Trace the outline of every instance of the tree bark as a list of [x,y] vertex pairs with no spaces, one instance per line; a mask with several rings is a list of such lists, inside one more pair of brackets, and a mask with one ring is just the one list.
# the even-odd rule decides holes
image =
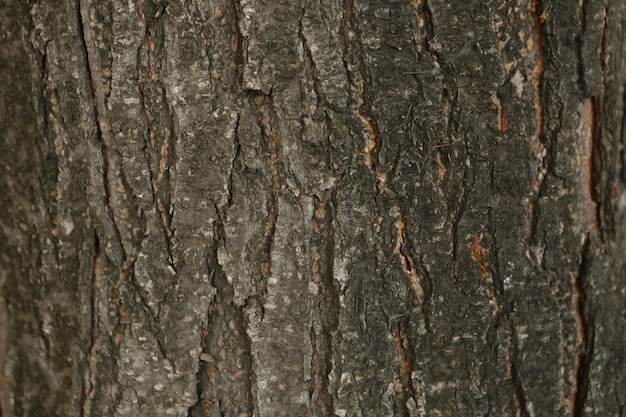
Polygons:
[[0,416],[517,416],[625,416],[626,293],[625,45],[626,4],[619,0],[556,1],[334,0],[44,0],[0,2],[0,144],[2,236],[0,292]]

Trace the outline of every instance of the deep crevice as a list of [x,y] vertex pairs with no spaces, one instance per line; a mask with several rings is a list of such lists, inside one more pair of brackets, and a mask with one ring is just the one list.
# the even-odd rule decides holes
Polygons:
[[423,279],[424,297],[424,301],[422,306],[422,310],[424,321],[424,327],[428,333],[432,333],[432,321],[433,313],[432,309],[434,305],[434,283],[432,278],[425,264],[424,260],[421,255],[419,259],[419,264],[422,274]]
[[[210,415],[253,415],[256,401],[252,387],[254,377],[252,351],[252,343],[247,332],[247,320],[244,312],[245,306],[237,306],[234,301],[234,287],[228,280],[217,259],[217,250],[224,241],[224,226],[219,218],[214,224],[214,237],[211,243],[200,236],[206,247],[206,266],[212,279],[211,284],[216,290],[213,302],[209,306],[207,312],[207,324],[201,334],[202,352],[200,356],[196,376],[198,401],[187,410],[189,417],[206,417]],[[227,345],[232,349],[223,349]],[[228,389],[234,384],[235,388]]]
[[620,156],[619,160],[620,168],[619,176],[622,183],[626,183],[626,85],[622,85],[623,90],[622,97],[622,103],[621,110],[622,114],[621,119],[621,131],[620,140],[621,146],[619,152]]
[[[343,12],[339,26],[338,37],[339,44],[341,45],[342,57],[342,61],[348,80],[348,88],[353,84],[354,80],[350,70],[349,53],[349,38],[348,33],[350,29],[352,17],[353,19],[354,0],[345,0],[343,4]],[[347,94],[351,95],[349,90]]]
[[315,64],[312,53],[308,45],[307,39],[304,35],[303,30],[303,25],[302,21],[306,10],[303,10],[303,14],[300,18],[299,22],[298,35],[303,48],[303,61],[306,75],[312,89],[315,93],[317,102],[315,107],[318,107],[320,103],[325,101],[319,90],[317,81]]
[[403,211],[399,204],[397,208],[398,214],[398,219],[396,223],[397,233],[395,252],[397,252],[403,268],[410,276],[410,284],[418,304],[419,304],[422,309],[424,305],[424,290],[421,281],[421,277],[417,272],[413,260],[410,255],[407,254],[405,245],[406,243],[406,226],[407,226]]
[[233,0],[234,18],[234,33],[235,31],[237,49],[234,57],[234,61],[237,67],[237,75],[236,79],[237,85],[237,91],[242,91],[244,83],[243,80],[243,69],[245,64],[244,45],[244,37],[241,31],[240,24],[244,18],[240,0]]
[[[99,334],[99,319],[97,311],[97,305],[98,301],[96,293],[98,289],[98,263],[103,251],[98,235],[94,231],[94,245],[95,245],[92,269],[90,304],[91,304],[91,341],[85,356],[87,370],[80,402],[80,417],[89,416],[91,411],[91,404],[94,394],[94,387],[92,379],[95,371],[92,357]],[[103,137],[100,125],[100,119],[97,95],[92,72],[88,44],[84,28],[81,1],[76,0],[76,22],[82,49],[84,54],[86,75],[91,98],[94,121],[96,132],[96,138],[99,143],[103,166],[103,177],[105,201],[111,219],[115,226],[115,216],[110,200],[110,184],[108,178],[108,166],[107,149]],[[119,243],[123,242],[118,229],[114,227]],[[122,253],[125,258],[124,248],[122,246]]]
[[[138,74],[137,85],[143,111],[145,117],[147,130],[144,134],[144,143],[143,152],[147,167],[149,184],[152,195],[152,203],[156,210],[163,230],[163,236],[169,264],[176,272],[172,239],[173,235],[171,227],[170,201],[164,201],[159,195],[159,183],[164,182],[169,187],[170,167],[166,162],[172,159],[173,147],[171,140],[172,125],[163,128],[163,132],[159,132],[153,115],[151,111],[151,94],[155,89],[158,95],[162,98],[166,108],[165,113],[171,120],[171,111],[167,107],[166,90],[158,79],[158,74],[155,68],[158,64],[152,61],[155,56],[155,39],[159,39],[159,46],[163,48],[163,30],[155,30],[159,18],[166,12],[167,1],[156,5],[151,2],[139,4],[150,7],[149,13],[146,18],[145,10],[140,7],[140,14],[145,25],[144,39],[137,51],[137,65],[145,63],[145,67],[137,68]],[[163,144],[156,144],[155,139],[159,133],[163,136]],[[159,171],[158,176],[154,167],[153,161],[158,161]],[[138,75],[144,70],[148,72],[143,76]],[[162,148],[159,154],[158,147]]]
[[589,194],[594,206],[593,208],[594,212],[595,226],[597,230],[598,236],[603,243],[604,241],[602,210],[603,206],[602,185],[602,176],[604,169],[603,165],[604,157],[601,134],[602,127],[601,122],[602,122],[600,113],[601,103],[599,97],[592,97],[590,100],[590,121],[591,139],[588,172],[589,170]]
[[87,365],[87,372],[85,376],[84,385],[80,400],[80,413],[81,417],[88,416],[91,414],[91,404],[93,400],[95,387],[92,379],[95,375],[95,371],[94,367],[96,366],[92,360],[100,334],[100,319],[98,309],[99,300],[98,296],[100,284],[100,263],[104,254],[104,248],[100,241],[96,231],[94,231],[94,253],[92,261],[91,287],[90,290],[90,308],[91,314],[90,331],[90,344],[85,355],[85,361]]
[[378,127],[375,120],[372,119],[371,115],[366,112],[365,108],[368,104],[366,97],[365,81],[362,79],[359,101],[359,106],[357,112],[359,116],[362,120],[366,127],[368,136],[368,140],[364,148],[367,167],[375,174],[375,187],[376,193],[373,200],[376,201],[381,194],[385,180],[385,176],[378,168],[378,161],[377,154],[381,146]]
[[332,357],[333,353],[333,332],[339,327],[339,314],[340,310],[338,289],[333,275],[334,245],[333,219],[335,218],[334,207],[332,201],[333,195],[330,203],[315,196],[312,223],[311,248],[311,283],[316,289],[316,293],[312,298],[312,323],[310,332],[311,344],[313,351],[311,367],[312,371],[310,394],[316,396],[316,405],[322,417],[335,416],[333,397],[330,391],[330,375],[333,369]]
[[261,308],[261,316],[266,312],[264,308],[268,282],[271,274],[271,256],[279,210],[278,202],[280,189],[280,175],[278,166],[280,162],[280,145],[275,135],[271,120],[271,114],[273,110],[273,103],[271,95],[266,94],[260,91],[252,90],[248,90],[248,94],[252,105],[257,107],[257,121],[264,143],[268,148],[269,157],[267,164],[270,170],[272,181],[272,185],[269,191],[269,196],[267,204],[268,216],[265,225],[264,236],[266,240],[264,246],[264,258],[261,264],[261,279],[257,288],[257,292]]
[[431,41],[434,37],[434,23],[431,11],[427,0],[419,0],[418,5],[415,10],[418,14],[419,18],[421,18],[423,23],[422,31],[422,35],[424,40],[423,44],[426,51],[428,52],[438,60],[439,60],[440,56],[437,52],[433,50],[430,44]]
[[[401,393],[402,399],[400,406],[400,410],[402,413],[402,417],[407,417],[412,416],[408,406],[408,401],[412,398],[416,405],[419,401],[416,397],[416,391],[412,381],[412,377],[414,366],[414,361],[412,357],[407,335],[405,334],[405,330],[407,318],[403,317],[397,324],[396,332],[394,336],[394,340],[400,356],[402,391]],[[405,322],[403,326],[403,321]]]
[[585,94],[588,90],[587,84],[585,80],[585,67],[583,57],[583,46],[584,40],[583,40],[587,27],[587,18],[589,3],[585,0],[579,0],[579,25],[580,31],[576,34],[575,41],[576,50],[577,68],[578,82],[580,89]]
[[468,175],[468,170],[464,168],[463,178],[460,191],[461,195],[451,213],[451,221],[452,249],[452,255],[453,267],[455,270],[459,267],[457,261],[458,255],[459,241],[458,230],[458,226],[464,213],[467,200],[466,187],[466,183]]
[[534,102],[536,119],[536,133],[539,144],[544,149],[544,153],[541,163],[541,167],[536,180],[532,181],[529,208],[529,223],[526,233],[526,240],[528,245],[535,244],[536,232],[540,215],[539,201],[545,184],[546,176],[550,169],[550,149],[545,132],[545,114],[544,105],[545,59],[546,55],[545,44],[545,33],[544,24],[546,19],[543,8],[542,0],[531,0],[528,10],[530,14],[534,31],[534,41],[537,55],[536,60],[536,64],[533,72],[534,98]]
[[576,380],[574,390],[572,417],[583,417],[585,405],[589,388],[589,376],[595,336],[594,332],[593,319],[589,314],[589,308],[587,304],[586,284],[586,280],[589,276],[591,269],[590,237],[588,233],[585,237],[581,248],[579,269],[574,282],[573,288],[575,309],[579,328],[580,345],[576,360]]
[[238,133],[240,122],[241,114],[240,110],[237,114],[237,119],[235,125],[233,137],[234,153],[229,170],[229,174],[227,184],[228,199],[226,204],[226,208],[230,208],[232,206],[233,198],[233,176],[235,172],[236,164],[241,152],[241,145],[239,139]]
[[514,325],[511,321],[510,328],[511,326],[511,346],[509,354],[509,362],[512,384],[513,382],[514,399],[517,410],[516,416],[524,417],[530,417],[526,402],[526,398],[523,386],[517,365],[518,359],[519,339]]
[[77,27],[79,37],[84,54],[86,75],[91,98],[97,142],[99,143],[102,163],[103,190],[105,202],[113,227],[116,239],[120,246],[121,250],[121,255],[120,276],[117,285],[118,294],[117,298],[118,302],[120,298],[119,290],[126,278],[126,274],[134,260],[130,254],[130,250],[122,236],[121,226],[117,219],[112,198],[112,185],[110,167],[110,151],[105,141],[101,126],[101,117],[96,82],[93,74],[90,56],[87,36],[84,26],[81,0],[76,0],[77,14]]
[[497,236],[497,223],[493,211],[494,209],[490,207],[488,210],[488,224],[491,225],[489,232],[491,239],[491,247],[495,249],[491,251],[492,266],[491,269],[495,297],[498,302],[498,306],[500,310],[504,307],[504,284],[500,271],[500,261],[497,248],[499,248]]

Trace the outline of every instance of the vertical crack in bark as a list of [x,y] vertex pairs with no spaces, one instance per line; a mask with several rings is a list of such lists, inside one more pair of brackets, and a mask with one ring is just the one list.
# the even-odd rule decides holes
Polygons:
[[515,417],[529,417],[530,415],[527,407],[525,394],[518,367],[517,368],[518,358],[519,340],[516,329],[513,323],[511,321],[511,346],[509,352],[509,367],[510,377],[513,384],[513,392],[516,411]]
[[537,135],[540,139],[544,138],[544,127],[543,92],[545,61],[544,39],[545,37],[544,25],[546,18],[543,8],[542,0],[532,0],[529,9],[533,23],[533,35],[534,45],[537,53],[536,60],[536,64],[533,73],[533,83],[535,87],[535,106],[537,121]]
[[488,216],[489,232],[491,239],[491,246],[492,250],[490,256],[491,260],[490,277],[493,288],[493,296],[491,299],[493,303],[494,328],[498,328],[501,324],[501,319],[506,313],[506,300],[504,292],[504,283],[501,274],[502,272],[500,263],[499,250],[497,249],[503,247],[498,240],[498,223],[495,219],[496,216],[494,208],[488,208]]
[[424,50],[431,54],[436,61],[438,61],[438,55],[431,49],[430,44],[431,39],[434,37],[434,25],[430,8],[427,0],[412,0],[412,5],[417,21],[417,29],[420,42],[417,46],[418,53],[420,53]]
[[588,122],[590,129],[590,152],[588,158],[588,192],[595,224],[594,225],[600,239],[603,241],[602,216],[602,199],[599,194],[602,186],[601,182],[602,174],[602,147],[600,135],[601,126],[600,119],[599,98],[593,97],[589,99],[589,118]]
[[229,208],[232,206],[233,198],[233,179],[235,172],[236,162],[239,157],[241,150],[241,146],[238,135],[241,113],[242,112],[238,111],[234,129],[233,134],[233,147],[234,151],[232,159],[230,165],[228,175],[227,186],[228,198],[226,203],[225,208]]
[[[607,170],[604,165],[607,160],[607,148],[605,148],[602,135],[603,127],[606,117],[603,117],[603,105],[606,106],[604,94],[602,97],[592,97],[593,124],[592,129],[592,141],[590,161],[593,165],[591,167],[593,192],[592,197],[595,203],[595,214],[597,231],[601,242],[605,242],[604,228],[610,231],[615,227],[609,215],[604,219],[603,214],[608,212],[612,209],[604,207],[610,206],[612,198],[612,190],[610,184],[607,180],[603,180],[603,173]],[[603,14],[603,21],[601,43],[601,51],[602,85],[606,90],[607,86],[609,70],[608,65],[608,7],[607,0],[605,0],[602,10]]]
[[91,320],[90,327],[90,337],[91,341],[85,356],[87,368],[84,378],[84,385],[81,400],[80,413],[81,417],[88,417],[91,413],[91,407],[95,392],[95,377],[97,365],[96,353],[99,339],[101,335],[101,331],[99,310],[101,282],[104,272],[102,264],[104,260],[104,249],[100,241],[96,232],[94,232],[94,253],[92,265],[90,301]]
[[420,277],[415,269],[413,260],[405,251],[405,239],[406,223],[402,209],[398,205],[397,209],[398,213],[398,219],[396,223],[397,233],[397,238],[395,250],[398,254],[403,268],[410,276],[410,284],[419,305],[423,308],[424,302],[424,291],[422,286]]
[[105,202],[112,222],[113,222],[116,238],[122,249],[122,264],[120,268],[120,274],[118,282],[116,286],[117,294],[116,303],[119,303],[121,296],[121,287],[126,279],[126,274],[133,261],[129,244],[123,237],[122,225],[120,224],[119,217],[115,210],[113,198],[112,173],[110,168],[111,152],[108,147],[104,138],[102,127],[105,122],[101,117],[100,106],[100,98],[102,94],[99,90],[96,79],[94,75],[94,64],[91,59],[90,46],[94,44],[93,36],[90,32],[85,30],[86,24],[89,20],[88,12],[83,7],[82,2],[86,0],[77,0],[76,5],[78,17],[77,21],[80,41],[84,54],[88,83],[92,104],[93,114],[97,140],[100,146],[103,168],[103,185]]
[[251,341],[247,331],[247,321],[242,307],[234,303],[234,287],[228,280],[217,259],[217,248],[224,240],[222,220],[218,219],[214,225],[215,233],[212,243],[208,242],[204,237],[200,236],[207,249],[206,266],[211,277],[211,283],[216,289],[215,298],[207,310],[207,327],[202,329],[201,338],[202,352],[199,359],[197,378],[197,389],[198,401],[188,409],[188,417],[206,417],[214,415],[253,416],[255,400],[252,389],[253,379]]
[[159,196],[156,182],[164,180],[167,167],[168,150],[170,137],[170,130],[166,128],[164,132],[165,136],[163,144],[161,147],[161,153],[159,163],[159,172],[156,180],[154,177],[154,170],[150,161],[149,150],[155,151],[154,137],[156,136],[156,128],[152,123],[152,117],[148,106],[148,99],[143,88],[140,83],[139,91],[150,137],[150,142],[144,140],[143,154],[148,168],[148,177],[153,203],[157,210],[163,231],[166,244],[165,248],[168,253],[168,262],[174,269],[172,235],[170,213]]
[[41,74],[39,81],[41,87],[40,94],[41,98],[39,102],[41,106],[42,120],[43,124],[42,129],[46,133],[49,128],[49,118],[54,110],[50,106],[51,99],[50,95],[54,93],[54,90],[49,80],[49,70],[50,72],[48,61],[48,46],[50,41],[46,40],[41,50],[40,70]]
[[[346,0],[343,6],[343,16],[340,24],[339,35],[339,40],[342,50],[342,59],[347,73],[349,84],[351,87],[350,95],[352,99],[357,105],[355,110],[356,114],[364,125],[364,130],[363,135],[365,143],[363,148],[365,164],[374,174],[375,178],[374,189],[375,187],[374,205],[377,206],[378,198],[381,194],[386,180],[386,175],[378,169],[377,153],[380,147],[380,139],[377,125],[371,114],[369,114],[366,108],[369,104],[366,98],[366,83],[364,77],[363,71],[351,71],[350,40],[355,37],[359,36],[356,28],[352,27],[352,20],[354,16],[354,0]],[[373,224],[376,231],[380,231],[381,225],[375,209],[371,215]],[[364,64],[363,57],[357,56],[353,58],[357,59],[357,65]]]
[[333,276],[334,244],[334,237],[332,223],[334,216],[333,205],[314,197],[314,213],[312,224],[311,249],[311,281],[308,288],[313,291],[312,322],[310,336],[313,350],[311,359],[312,363],[311,394],[322,417],[335,416],[333,397],[330,391],[329,376],[332,370],[333,338],[333,333],[339,325],[339,297]]
[[544,180],[548,170],[548,147],[545,132],[545,128],[544,123],[545,115],[543,103],[544,85],[545,59],[545,52],[544,41],[545,37],[544,28],[544,24],[546,17],[543,10],[542,0],[532,0],[528,10],[532,18],[533,26],[533,40],[536,51],[536,62],[533,74],[534,100],[536,123],[536,134],[538,142],[537,146],[541,148],[542,159],[541,166],[536,180],[533,180],[531,187],[531,193],[529,205],[529,224],[526,230],[526,238],[527,244],[531,245],[533,242],[539,218],[539,200]]
[[585,403],[588,391],[589,383],[589,375],[592,349],[593,345],[593,326],[588,318],[588,309],[586,304],[585,280],[588,276],[590,267],[590,238],[588,233],[583,238],[580,254],[580,261],[578,273],[573,276],[572,289],[572,295],[576,320],[578,327],[578,352],[576,358],[575,380],[572,389],[572,409],[570,413],[572,417],[582,417],[584,414]]
[[621,107],[621,121],[620,125],[619,125],[621,129],[619,137],[619,146],[618,145],[619,152],[619,157],[618,161],[619,165],[619,179],[622,183],[626,183],[626,84],[621,86],[623,89]]
[[[463,166],[463,177],[460,189],[460,196],[457,201],[449,203],[449,209],[450,217],[449,221],[451,230],[450,230],[452,242],[452,253],[453,269],[456,278],[458,266],[458,261],[457,263],[459,244],[458,227],[465,210],[467,199],[466,186],[468,179],[468,170],[465,164]],[[450,208],[453,203],[455,205]]]
[[271,96],[259,91],[254,101],[257,107],[259,118],[259,124],[263,137],[269,141],[270,151],[270,156],[268,162],[270,168],[272,180],[272,185],[270,191],[270,205],[268,218],[266,222],[264,235],[266,239],[265,248],[265,258],[262,263],[262,277],[258,291],[262,312],[264,311],[265,298],[267,291],[267,287],[268,281],[271,275],[272,249],[275,234],[276,224],[279,213],[278,202],[278,198],[280,187],[279,171],[277,165],[280,160],[280,145],[277,139],[271,122],[272,100]]
[[236,83],[236,91],[243,91],[243,69],[245,65],[245,57],[244,44],[245,38],[241,28],[242,21],[244,20],[244,16],[242,8],[241,1],[237,0],[232,0],[234,13],[233,14],[234,21],[233,22],[233,30],[236,41],[236,52],[233,57],[237,72]]
[[358,114],[360,118],[361,118],[367,129],[367,135],[364,149],[365,155],[365,160],[366,164],[375,175],[376,180],[375,184],[376,194],[376,199],[381,193],[385,180],[385,176],[382,172],[378,170],[376,153],[380,147],[380,141],[377,128],[375,122],[366,112],[364,108],[366,104],[365,93],[365,81],[361,80]]
[[[602,217],[606,208],[605,204],[610,204],[611,200],[608,189],[609,185],[606,177],[604,164],[606,160],[605,151],[602,140],[602,132],[603,114],[602,109],[604,98],[604,91],[600,90],[589,91],[585,78],[585,62],[583,58],[583,42],[588,41],[581,38],[588,29],[587,20],[595,10],[589,10],[593,4],[583,0],[579,1],[579,24],[581,28],[582,36],[577,39],[577,57],[579,61],[578,67],[580,83],[584,93],[592,96],[587,99],[587,124],[590,130],[589,135],[587,169],[588,193],[585,203],[590,205],[593,218],[593,225],[601,242],[604,242],[604,228],[611,230],[611,219]],[[607,4],[605,0],[602,9],[602,30],[600,44],[601,88],[606,88],[607,82],[607,38]],[[588,42],[598,42],[594,35]],[[604,224],[605,219],[609,225]]]
[[347,75],[349,85],[351,85],[353,80],[351,74],[349,58],[349,47],[350,23],[353,16],[354,0],[345,0],[343,6],[343,12],[338,33],[338,41],[341,46],[342,56],[342,62]]
[[409,410],[408,402],[411,397],[417,406],[418,402],[416,397],[415,399],[415,387],[413,386],[412,377],[414,365],[410,353],[408,340],[404,331],[402,321],[398,321],[394,340],[400,356],[401,372],[401,376],[400,374],[402,396],[401,411],[403,417],[409,417],[411,414]]
[[[416,47],[418,55],[424,52],[428,53],[433,61],[435,67],[440,69],[444,79],[444,107],[448,107],[448,103],[450,103],[449,109],[450,113],[457,102],[458,88],[453,70],[451,70],[450,65],[446,63],[441,53],[431,46],[431,42],[435,37],[435,26],[432,12],[430,8],[428,0],[412,0],[412,5],[417,22],[417,30],[418,42],[416,42]],[[444,116],[446,127],[446,134],[448,134],[450,118]],[[443,146],[449,146],[449,144],[434,145],[433,150]],[[454,91],[452,101],[448,94],[450,90]],[[414,74],[419,76],[419,71]]]
[[307,81],[309,85],[307,86],[315,93],[316,109],[320,103],[319,102],[322,97],[319,92],[317,84],[317,80],[316,76],[315,65],[312,54],[305,36],[303,32],[303,24],[302,22],[306,9],[303,9],[303,14],[298,23],[299,23],[298,35],[303,48],[302,55],[306,76]]
[[318,336],[313,325],[310,334],[311,342],[313,349],[311,361],[312,361],[312,391],[310,395],[316,400],[315,404],[321,416],[326,417],[334,416],[334,408],[333,399],[328,390],[329,386],[330,360],[329,361],[331,346],[329,335],[325,334]]
[[602,85],[606,87],[607,83],[609,69],[607,64],[608,62],[608,12],[608,0],[604,0],[603,5],[603,22],[601,42],[601,55],[602,79]]
[[[99,103],[97,89],[92,71],[92,64],[90,60],[90,50],[89,45],[92,40],[90,35],[85,30],[85,25],[83,19],[87,20],[89,18],[82,15],[87,12],[82,10],[81,0],[77,0],[78,20],[78,28],[83,49],[85,56],[88,85],[92,102],[92,106],[97,139],[99,143],[102,156],[103,172],[104,192],[108,210],[113,221],[115,222],[115,216],[111,201],[111,186],[109,178],[109,165],[108,150],[102,134],[100,116]],[[120,242],[122,241],[121,234],[117,229],[117,237]]]
[[[96,360],[95,355],[100,332],[99,328],[100,320],[98,306],[99,275],[104,272],[98,269],[103,249],[96,234],[95,239],[96,243],[92,274],[91,299],[91,342],[85,356],[87,371],[85,377],[80,413],[82,417],[88,417],[91,413],[92,400],[95,394],[96,368]],[[103,166],[104,197],[111,219],[115,224],[115,216],[110,197],[110,189],[107,148],[103,138],[100,123],[99,107],[95,82],[92,72],[92,64],[90,60],[89,44],[91,36],[86,33],[83,19],[87,20],[82,9],[81,0],[77,0],[76,4],[77,14],[77,26],[84,53],[88,83],[92,103],[92,107],[97,139],[99,143]],[[118,241],[122,242],[120,230],[115,226]]]
[[[145,35],[145,42],[140,45],[137,52],[137,63],[141,62],[140,55],[145,46],[147,76],[138,78],[138,90],[140,97],[143,111],[146,121],[148,140],[144,137],[143,153],[148,168],[149,184],[153,199],[153,204],[157,210],[163,231],[166,244],[165,248],[168,254],[168,262],[175,271],[171,224],[171,216],[168,208],[159,195],[159,183],[169,180],[169,172],[168,159],[172,158],[170,147],[174,145],[170,143],[172,129],[165,127],[162,133],[164,137],[160,152],[157,150],[158,146],[155,140],[159,132],[150,108],[150,98],[146,89],[150,83],[155,84],[157,93],[165,100],[165,91],[158,79],[158,74],[153,67],[153,58],[155,47],[154,38],[156,34],[154,23],[164,12],[166,3],[162,3],[152,18],[146,20],[146,14],[144,8],[144,2],[140,0],[139,7],[140,18],[146,26]],[[152,165],[149,151],[155,154],[159,168],[155,179],[155,171]]]
[[[91,2],[84,0],[75,0],[77,29],[83,55],[87,80],[87,86],[91,102],[96,139],[99,145],[102,164],[102,175],[104,203],[113,227],[114,238],[121,249],[121,255],[118,280],[115,286],[116,295],[114,300],[115,306],[119,307],[122,295],[121,290],[122,286],[126,280],[126,276],[134,261],[132,254],[131,242],[124,238],[127,232],[119,219],[125,216],[126,209],[117,214],[114,192],[115,175],[111,167],[112,155],[105,139],[103,129],[110,129],[110,122],[102,116],[101,110],[105,107],[105,93],[110,92],[110,88],[103,92],[101,83],[106,81],[99,80],[95,74],[99,72],[98,65],[97,51],[93,50],[95,43],[94,34],[88,29],[92,10],[86,10]],[[95,356],[101,343],[98,337],[92,337],[92,342],[86,355],[87,369],[88,373],[85,378],[84,399],[81,408],[81,416],[86,417],[91,414],[92,401],[96,390],[96,374],[97,370]],[[102,252],[98,257],[98,262],[106,256],[105,252],[106,244],[98,243],[98,250]],[[95,312],[98,324],[107,317],[98,316],[97,305],[97,295],[92,294],[95,299]],[[100,284],[98,280],[92,288],[92,292],[99,289],[107,283]],[[99,275],[104,275],[103,268]]]
[[578,63],[577,69],[578,71],[578,82],[582,91],[587,92],[587,84],[585,80],[585,65],[583,57],[583,40],[587,27],[587,23],[588,3],[584,0],[579,0],[578,5],[578,25],[580,29],[580,34],[576,38],[576,52]]

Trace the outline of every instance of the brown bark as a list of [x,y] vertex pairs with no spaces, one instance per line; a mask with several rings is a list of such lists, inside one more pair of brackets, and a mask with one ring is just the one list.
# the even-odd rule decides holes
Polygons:
[[625,411],[626,265],[624,140],[626,83],[625,4],[616,0],[547,1],[331,0],[131,0],[3,1],[0,10],[0,145],[2,234],[0,282],[0,416],[476,416],[623,416]]

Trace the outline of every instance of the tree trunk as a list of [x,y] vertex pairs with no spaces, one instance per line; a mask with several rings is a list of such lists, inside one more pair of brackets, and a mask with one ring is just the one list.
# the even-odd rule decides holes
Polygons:
[[0,72],[2,260],[0,272],[0,416],[340,416],[625,416],[626,376],[626,170],[624,160],[626,57],[626,4],[620,0],[451,1],[447,0],[108,0],[0,1]]

